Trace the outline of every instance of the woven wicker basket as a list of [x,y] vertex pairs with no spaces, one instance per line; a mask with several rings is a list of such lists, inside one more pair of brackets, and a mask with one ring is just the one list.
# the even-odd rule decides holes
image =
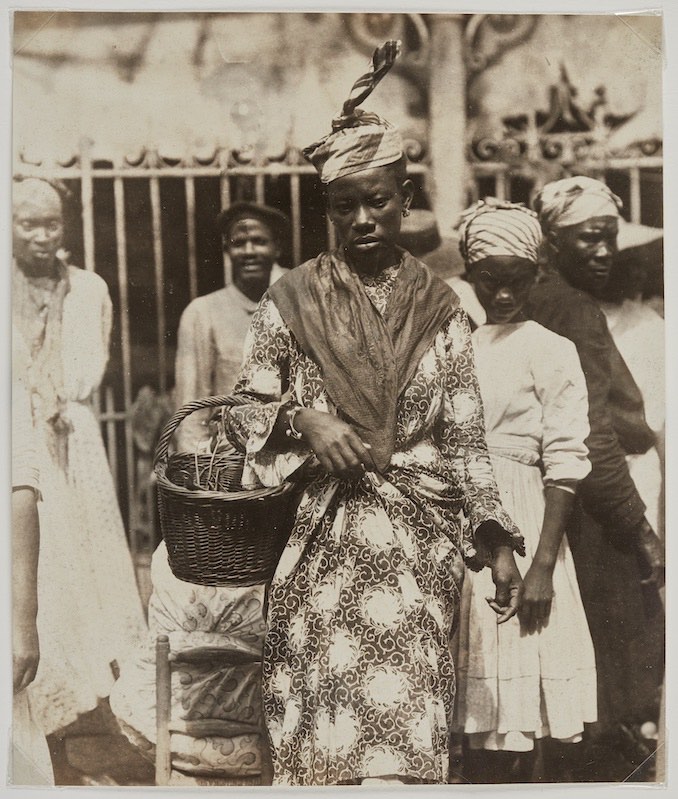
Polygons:
[[244,455],[233,451],[221,454],[176,453],[168,458],[169,443],[177,427],[185,417],[198,410],[238,404],[234,397],[218,396],[201,399],[183,406],[168,422],[159,439],[155,455],[154,467],[156,476],[161,531],[167,547],[169,565],[175,576],[182,580],[203,585],[252,585],[270,580],[293,525],[298,495],[294,484],[288,481],[277,487],[243,491],[241,484]]

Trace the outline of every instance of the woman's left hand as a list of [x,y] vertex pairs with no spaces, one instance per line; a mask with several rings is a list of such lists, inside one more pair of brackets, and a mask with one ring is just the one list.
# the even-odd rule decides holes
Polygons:
[[525,632],[530,633],[537,632],[547,625],[551,610],[553,591],[552,570],[548,568],[539,566],[533,561],[524,578],[524,591],[522,604],[519,613],[520,622]]
[[496,623],[501,624],[516,615],[521,604],[523,591],[523,582],[515,561],[512,548],[508,545],[496,547],[491,565],[492,579],[496,588],[495,598],[487,597],[486,601],[498,617]]

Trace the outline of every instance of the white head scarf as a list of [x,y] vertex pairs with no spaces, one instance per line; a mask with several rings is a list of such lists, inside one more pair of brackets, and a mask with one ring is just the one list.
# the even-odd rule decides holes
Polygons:
[[556,228],[566,227],[584,222],[595,217],[608,216],[618,217],[623,203],[603,182],[584,176],[577,176],[552,182],[546,185],[536,197],[534,207],[538,213],[540,222],[544,231]]

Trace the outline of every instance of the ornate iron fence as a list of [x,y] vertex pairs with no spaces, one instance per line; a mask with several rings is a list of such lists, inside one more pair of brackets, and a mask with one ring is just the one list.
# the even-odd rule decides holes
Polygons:
[[[288,212],[291,222],[291,235],[283,261],[296,265],[334,243],[333,230],[326,217],[322,192],[312,167],[304,163],[295,150],[279,161],[256,165],[225,151],[180,160],[163,158],[151,150],[118,164],[92,161],[85,142],[79,154],[69,162],[52,166],[20,164],[15,172],[25,177],[33,175],[63,181],[75,200],[66,206],[67,247],[72,261],[100,274],[108,283],[115,310],[110,363],[101,388],[93,400],[99,415],[133,555],[148,553],[158,540],[151,463],[157,432],[172,407],[171,393],[176,332],[181,311],[191,299],[220,287],[229,277],[228,263],[222,252],[220,237],[212,224],[219,210],[238,198],[273,204]],[[658,225],[656,207],[661,208],[661,156],[644,156],[633,159],[581,161],[576,168],[606,179],[626,201],[630,220]],[[526,202],[544,180],[543,171],[508,161],[476,159],[469,160],[469,201],[488,194]],[[418,204],[426,204],[429,169],[424,163],[411,163],[410,174],[416,183]]]

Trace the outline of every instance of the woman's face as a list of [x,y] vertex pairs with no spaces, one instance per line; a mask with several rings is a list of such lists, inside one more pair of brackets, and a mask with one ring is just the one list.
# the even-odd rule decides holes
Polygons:
[[533,262],[516,256],[490,256],[468,267],[468,279],[474,286],[478,298],[486,312],[488,323],[495,324],[503,324],[522,319],[522,311],[535,280],[537,268]]
[[607,285],[617,248],[618,218],[611,216],[601,216],[573,225],[552,231],[549,238],[557,253],[558,268],[571,285],[595,296],[600,295]]
[[403,210],[408,207],[412,199],[413,189],[411,181],[406,180],[400,185],[395,169],[386,166],[374,168],[336,179],[328,187],[328,212],[336,230],[339,243],[343,247],[349,261],[361,271],[377,271],[395,263],[395,248],[400,230]]
[[56,191],[45,185],[40,187],[32,194],[28,194],[15,201],[13,209],[13,254],[19,264],[30,272],[38,274],[48,273],[52,269],[57,252],[63,241],[63,223],[61,201]]

